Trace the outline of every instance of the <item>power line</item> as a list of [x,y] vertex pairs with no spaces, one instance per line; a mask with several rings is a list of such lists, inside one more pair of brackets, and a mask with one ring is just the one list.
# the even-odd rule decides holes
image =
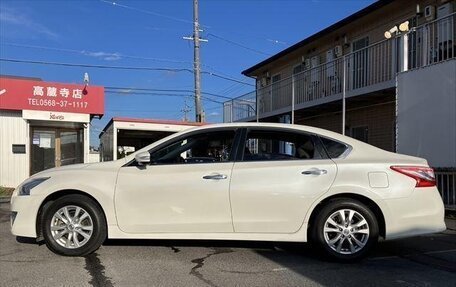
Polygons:
[[117,111],[126,112],[141,112],[158,113],[167,113],[176,112],[176,110],[147,110],[129,109],[105,109],[105,112],[119,112]]
[[166,62],[184,64],[194,64],[188,61],[168,59],[164,58],[146,57],[127,55],[117,52],[100,52],[81,50],[70,49],[51,47],[31,45],[27,45],[15,43],[3,42],[0,45],[4,45],[9,46],[25,48],[46,50],[55,51],[78,54],[86,56],[105,58],[108,57],[114,57],[125,58],[141,60],[148,60],[160,62]]
[[168,93],[164,93],[144,92],[126,91],[116,90],[105,90],[106,93],[120,95],[147,95],[154,96],[173,97],[192,97],[192,95],[190,94],[184,94]]
[[[29,64],[48,65],[62,66],[71,67],[82,67],[91,68],[108,69],[131,70],[154,71],[182,72],[186,72],[193,73],[192,69],[182,68],[152,68],[148,67],[126,66],[120,66],[102,65],[80,64],[74,63],[56,62],[42,61],[24,60],[20,59],[0,58],[0,61],[8,62]],[[201,71],[202,74],[206,74],[226,80],[244,84],[246,85],[253,86],[252,84],[229,77],[221,75],[216,73],[205,71]]]
[[212,73],[213,72],[202,71],[203,74],[208,74],[212,76],[227,80],[239,83],[246,85],[252,86],[254,87],[255,85],[242,81],[238,80],[228,77],[223,76],[218,74]]
[[[166,62],[182,64],[187,64],[192,65],[195,63],[188,61],[167,59],[165,58],[158,58],[127,55],[117,52],[111,53],[113,52],[98,52],[82,50],[78,50],[62,48],[43,46],[30,45],[26,45],[15,43],[1,42],[0,45],[12,46],[17,47],[32,49],[37,49],[55,51],[79,54],[87,56],[96,57],[115,57],[124,58],[134,59],[141,60],[148,60],[160,62]],[[229,76],[209,65],[205,64],[200,65],[209,69],[216,73],[229,78],[234,78]]]
[[180,68],[156,68],[146,67],[124,66],[120,66],[100,65],[84,64],[72,63],[58,62],[40,61],[24,60],[16,59],[0,58],[0,61],[19,63],[35,64],[48,65],[65,66],[70,67],[83,67],[90,68],[109,69],[132,70],[137,70],[158,71],[181,72],[188,72],[192,73],[192,69]]
[[180,110],[183,114],[183,121],[186,122],[188,121],[188,116],[187,116],[190,111],[191,111],[191,107],[188,105],[186,100],[184,100],[184,107]]
[[139,12],[156,16],[164,18],[175,21],[190,24],[188,23],[193,24],[193,22],[189,20],[163,14],[148,10],[138,8],[121,4],[114,2],[104,0],[100,0],[100,2],[105,2],[103,3],[111,4],[114,6],[115,6],[131,10]]
[[[148,92],[147,91],[141,92],[132,91],[112,90],[105,90],[106,93],[120,95],[146,95],[155,96],[174,97],[193,98],[193,95],[189,94],[164,93]],[[223,102],[212,99],[208,97],[202,96],[201,97],[202,99],[215,103],[219,104],[223,104]]]
[[212,33],[208,33],[207,37],[209,38],[211,36],[218,39],[245,49],[256,53],[268,56],[272,55],[256,49],[255,49],[248,47],[243,44],[230,40],[220,36],[216,35]]
[[[194,22],[188,20],[167,15],[148,10],[143,9],[125,5],[105,0],[99,0],[102,2],[123,8],[143,13],[166,18],[172,20],[189,24]],[[240,33],[234,33],[234,34],[247,36],[251,38],[261,39],[262,40],[267,41],[274,44],[278,44],[287,45],[287,43],[279,40],[266,37],[253,36]],[[250,50],[255,51],[255,49],[252,49],[244,45],[228,39],[218,36],[221,40],[223,40],[247,49]],[[154,30],[171,31],[177,31],[177,29],[170,29],[155,27],[150,27]],[[202,25],[200,24],[199,26],[204,28],[213,30],[213,28],[209,26]],[[257,50],[256,50],[256,52],[263,53],[261,54],[270,55]],[[217,36],[213,35],[214,37],[218,37]]]
[[[178,18],[172,16],[166,15],[151,11],[130,6],[119,4],[118,3],[104,0],[99,1],[128,9],[144,13],[167,18],[173,20],[181,22],[194,24],[195,21],[192,22],[184,19]],[[271,54],[249,47],[245,45],[229,39],[216,35],[210,32],[207,37],[211,36],[231,44],[262,55],[270,56]],[[260,38],[262,39],[275,44],[286,44],[285,42],[269,38]],[[211,29],[209,26],[205,26],[198,23],[198,27],[208,28]],[[257,35],[255,38],[259,38]],[[155,30],[160,30],[159,28]],[[162,31],[166,29],[161,29]]]
[[[163,89],[143,88],[139,88],[119,87],[115,87],[105,86],[105,89],[114,90],[119,90],[127,92],[130,91],[142,91],[161,92],[175,92],[180,93],[178,92],[186,93],[190,93],[194,92],[192,90],[180,89]],[[229,99],[231,100],[232,98],[225,96],[217,94],[206,92],[202,92],[202,94],[208,95],[225,99]]]

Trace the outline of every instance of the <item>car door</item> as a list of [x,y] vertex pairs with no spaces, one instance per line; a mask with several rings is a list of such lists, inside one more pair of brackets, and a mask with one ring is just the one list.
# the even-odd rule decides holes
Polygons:
[[119,226],[122,231],[130,233],[154,233],[158,232],[181,233],[210,232],[233,232],[229,195],[229,186],[233,164],[233,158],[231,153],[236,132],[234,129],[216,129],[214,130],[193,132],[163,144],[151,151],[151,163],[147,165],[139,165],[134,162],[121,168],[118,175],[115,196],[116,213]]
[[329,189],[335,178],[337,170],[335,163],[327,157],[319,140],[316,136],[297,132],[291,129],[282,129],[265,128],[247,130],[245,138],[241,144],[245,144],[244,153],[240,160],[235,163],[233,170],[230,189],[234,228],[235,232],[264,233],[294,233],[301,227],[307,211],[314,199]]

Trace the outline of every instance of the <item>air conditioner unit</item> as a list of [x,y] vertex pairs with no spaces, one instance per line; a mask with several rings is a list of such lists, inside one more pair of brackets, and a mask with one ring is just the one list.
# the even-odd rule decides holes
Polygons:
[[311,67],[313,68],[319,65],[320,64],[320,60],[319,56],[315,56],[311,58]]
[[343,54],[342,46],[340,45],[336,45],[334,48],[334,54],[338,57],[342,56]]
[[311,76],[311,81],[315,86],[320,80],[320,75],[321,69],[319,68],[313,69],[316,67],[320,64],[320,60],[319,56],[315,56],[311,58],[311,69],[312,67],[310,78]]
[[311,60],[308,58],[306,58],[304,62],[304,65],[306,70],[311,68]]
[[333,49],[329,49],[326,53],[326,61],[327,63],[332,61],[333,59],[334,61],[334,51]]
[[424,12],[424,16],[427,21],[429,21],[434,20],[436,15],[435,10],[435,6],[431,5],[429,5],[425,7]]
[[453,4],[452,2],[448,2],[448,3],[442,5],[438,7],[437,8],[436,14],[437,18],[441,18],[449,15],[453,13]]
[[265,87],[267,84],[267,78],[266,77],[262,77],[260,83],[261,87]]

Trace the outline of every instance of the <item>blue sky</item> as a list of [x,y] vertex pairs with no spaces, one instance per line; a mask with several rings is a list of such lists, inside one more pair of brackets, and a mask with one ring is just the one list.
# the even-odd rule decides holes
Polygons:
[[[1,0],[0,5],[0,58],[10,58],[30,60],[121,66],[137,66],[175,68],[192,68],[193,54],[192,43],[181,38],[192,34],[192,0],[156,1],[116,1],[119,5],[112,5],[113,1],[15,1]],[[252,80],[241,75],[241,71],[255,64],[339,20],[371,4],[373,0],[335,1],[282,1],[200,0],[200,22],[204,29],[202,36],[210,41],[201,45],[202,71],[214,72],[253,84]],[[81,83],[85,72],[89,72],[91,84],[114,87],[193,90],[193,75],[188,72],[139,71],[49,66],[0,62],[0,74],[39,77],[47,81]],[[107,93],[106,98],[105,114],[103,118],[92,122],[91,144],[98,145],[98,133],[113,116],[166,119],[181,119],[185,99],[192,110],[189,115],[190,120],[194,118],[192,93],[185,93],[181,96],[136,95],[120,95]],[[251,86],[228,81],[203,73],[202,84],[203,92],[235,97],[253,90]],[[222,122],[221,104],[208,100],[203,100],[207,122]],[[218,101],[224,100],[210,95],[206,98]]]

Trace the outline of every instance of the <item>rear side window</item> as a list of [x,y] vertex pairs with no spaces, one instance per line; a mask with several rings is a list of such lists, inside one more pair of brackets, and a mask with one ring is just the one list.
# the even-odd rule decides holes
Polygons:
[[337,158],[339,157],[347,151],[348,147],[346,144],[323,137],[320,137],[321,140],[330,158]]
[[263,161],[286,160],[298,160],[321,159],[322,157],[314,142],[314,137],[310,135],[288,132],[264,130],[252,130],[247,134],[247,138],[244,149],[243,161]]

